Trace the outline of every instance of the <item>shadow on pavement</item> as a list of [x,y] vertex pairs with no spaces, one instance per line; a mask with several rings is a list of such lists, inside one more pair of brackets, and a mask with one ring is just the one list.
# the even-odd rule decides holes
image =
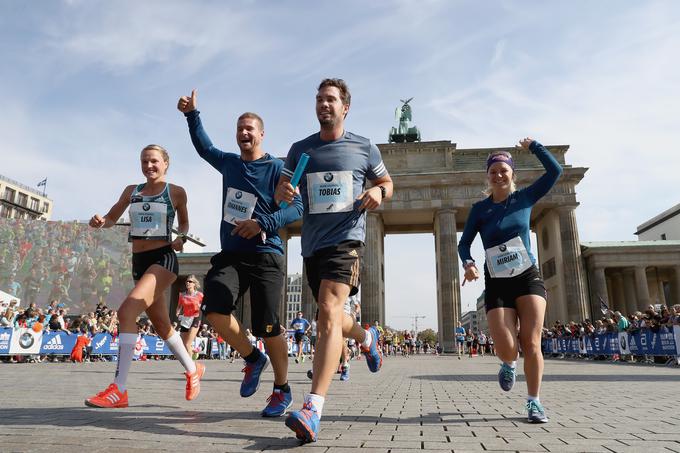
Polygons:
[[[545,382],[622,382],[620,381],[634,382],[638,381],[643,382],[659,381],[666,382],[680,382],[680,375],[660,374],[631,375],[621,374],[605,374],[583,375],[556,375],[544,375],[543,380]],[[497,382],[497,374],[461,374],[459,375],[416,375],[410,377],[414,379],[432,381],[442,381],[477,382],[481,381],[486,382]],[[525,381],[524,376],[521,374],[517,374],[517,381]]]

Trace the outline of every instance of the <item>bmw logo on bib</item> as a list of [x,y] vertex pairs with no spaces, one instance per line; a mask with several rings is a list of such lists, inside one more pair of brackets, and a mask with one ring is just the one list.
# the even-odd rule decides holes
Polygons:
[[235,198],[237,199],[241,199],[243,195],[241,191],[237,191],[235,194]]
[[145,211],[149,211],[150,209],[150,204],[146,202],[145,202],[142,207],[143,210]]
[[324,181],[329,182],[331,182],[333,179],[333,174],[329,172],[324,175]]
[[505,252],[507,250],[507,246],[504,244],[503,244],[499,246],[499,250],[502,252]]

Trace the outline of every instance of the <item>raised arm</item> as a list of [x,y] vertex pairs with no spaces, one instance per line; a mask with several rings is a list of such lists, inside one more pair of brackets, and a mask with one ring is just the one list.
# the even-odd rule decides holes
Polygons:
[[215,168],[219,171],[221,168],[221,163],[225,153],[215,147],[203,127],[200,117],[200,113],[197,109],[197,90],[193,89],[190,97],[186,96],[180,97],[177,106],[178,110],[184,114],[187,120],[191,140],[198,154]]
[[542,197],[548,193],[558,180],[563,171],[562,167],[546,147],[537,141],[527,137],[520,141],[520,147],[529,150],[537,157],[544,167],[546,171],[541,177],[524,190],[531,202],[536,203]]
[[109,212],[102,217],[98,214],[96,214],[89,220],[89,225],[94,228],[109,228],[116,224],[116,223],[125,210],[129,206],[131,194],[136,186],[134,185],[130,185],[125,188],[118,201],[110,208]]

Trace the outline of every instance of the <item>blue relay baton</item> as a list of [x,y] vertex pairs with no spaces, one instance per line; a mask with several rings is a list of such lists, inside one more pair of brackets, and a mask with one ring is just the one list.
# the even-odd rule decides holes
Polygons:
[[[290,182],[294,189],[296,188],[308,163],[310,157],[307,153],[302,153],[296,167]],[[285,209],[288,205],[287,201],[283,201],[279,204],[281,209]]]

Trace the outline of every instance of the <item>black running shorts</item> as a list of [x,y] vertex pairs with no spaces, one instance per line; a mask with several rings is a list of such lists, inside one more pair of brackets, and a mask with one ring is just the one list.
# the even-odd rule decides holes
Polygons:
[[346,284],[351,287],[350,296],[357,294],[360,281],[361,259],[362,261],[365,245],[360,241],[345,241],[335,246],[327,247],[318,250],[310,257],[304,258],[304,262],[308,283],[316,300],[318,301],[320,285],[322,280],[328,280]]
[[236,308],[237,299],[250,289],[252,332],[256,337],[273,337],[280,334],[280,321],[278,315],[278,309],[281,299],[283,285],[285,284],[284,265],[284,256],[272,253],[238,253],[222,251],[211,258],[211,267],[204,280],[204,296],[201,309],[204,314],[215,313],[230,315]]
[[536,295],[542,297],[547,300],[547,296],[545,286],[542,278],[537,268],[533,266],[517,276],[508,278],[491,278],[485,265],[484,267],[485,287],[485,306],[486,312],[496,308],[509,308],[516,309],[516,299],[522,296],[529,295]]
[[132,258],[132,274],[135,282],[141,279],[144,274],[151,266],[155,264],[159,265],[177,276],[179,271],[179,267],[176,254],[170,245],[160,248],[138,253],[133,253]]

